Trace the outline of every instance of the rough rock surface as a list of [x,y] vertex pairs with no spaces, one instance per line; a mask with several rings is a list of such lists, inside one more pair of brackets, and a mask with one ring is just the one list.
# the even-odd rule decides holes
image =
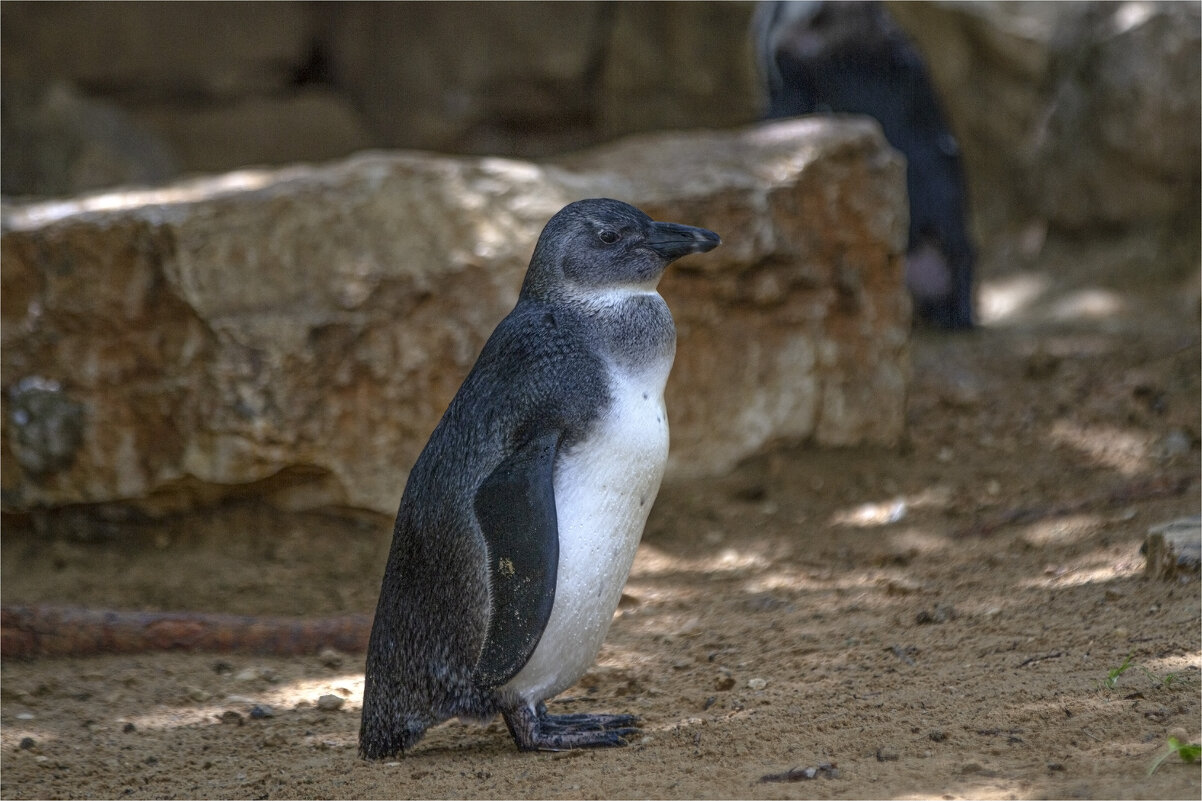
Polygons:
[[94,195],[68,202],[5,206],[3,218],[2,441],[3,508],[10,511],[79,503],[128,502],[152,511],[185,506],[236,490],[269,496],[288,509],[340,505],[392,513],[408,469],[496,322],[511,308],[536,236],[552,213],[575,198],[604,195],[626,199],[657,217],[705,226],[723,234],[724,247],[675,266],[660,285],[680,327],[678,358],[666,398],[674,427],[670,477],[716,474],[775,439],[810,439],[822,444],[897,443],[903,432],[908,369],[909,304],[900,280],[906,225],[902,163],[868,120],[810,119],[732,131],[643,136],[552,164],[411,154],[369,154],[321,167],[235,173],[155,190]]

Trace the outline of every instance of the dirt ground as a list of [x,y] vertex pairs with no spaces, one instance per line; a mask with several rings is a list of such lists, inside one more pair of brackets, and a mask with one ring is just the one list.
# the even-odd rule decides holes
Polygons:
[[[664,487],[656,504],[623,601],[596,667],[551,710],[633,712],[642,718],[643,734],[626,749],[519,754],[500,723],[440,725],[403,760],[368,765],[355,757],[363,674],[360,653],[278,658],[239,655],[171,654],[4,661],[0,705],[3,798],[331,798],[574,797],[1189,798],[1202,795],[1200,768],[1171,756],[1149,775],[1169,736],[1199,741],[1202,655],[1199,582],[1147,581],[1140,547],[1150,525],[1199,512],[1199,307],[1197,282],[1120,278],[1124,255],[1100,252],[1031,272],[986,267],[980,299],[986,326],[971,335],[916,334],[909,442],[901,450],[817,450],[784,445],[720,479]],[[247,614],[330,615],[373,610],[391,522],[370,516],[287,514],[243,501],[204,518],[143,524],[85,521],[35,528],[9,520],[3,535],[3,603],[57,602],[129,609],[189,609]],[[339,710],[317,705],[325,694],[344,699]]]

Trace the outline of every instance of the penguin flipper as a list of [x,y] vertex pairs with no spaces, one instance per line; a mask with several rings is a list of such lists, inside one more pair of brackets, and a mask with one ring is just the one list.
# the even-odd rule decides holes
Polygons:
[[475,673],[477,680],[487,686],[500,686],[516,675],[532,655],[549,618],[554,601],[559,551],[558,529],[553,482],[553,470],[560,432],[550,431],[532,439],[505,459],[482,484],[474,499],[475,512],[488,547],[492,608],[486,639]]

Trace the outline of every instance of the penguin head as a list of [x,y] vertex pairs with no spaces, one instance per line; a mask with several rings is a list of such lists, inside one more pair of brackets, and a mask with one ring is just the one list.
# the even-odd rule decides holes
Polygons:
[[635,207],[614,199],[600,198],[583,200],[569,204],[551,218],[540,235],[522,289],[523,297],[587,296],[591,293],[618,290],[653,291],[664,270],[670,263],[687,254],[707,252],[721,243],[718,234],[706,229],[673,223],[657,222]]

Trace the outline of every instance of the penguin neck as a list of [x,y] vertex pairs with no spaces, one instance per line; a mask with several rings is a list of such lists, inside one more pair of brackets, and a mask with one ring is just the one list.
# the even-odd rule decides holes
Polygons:
[[622,286],[593,290],[577,295],[572,299],[591,329],[601,352],[614,368],[629,376],[638,376],[662,387],[674,360],[676,336],[674,323],[667,305],[653,284]]
[[606,287],[585,289],[569,292],[572,302],[582,307],[588,315],[606,315],[613,311],[628,311],[632,304],[657,300],[662,303],[662,297],[657,293],[657,281],[639,284],[618,285]]

